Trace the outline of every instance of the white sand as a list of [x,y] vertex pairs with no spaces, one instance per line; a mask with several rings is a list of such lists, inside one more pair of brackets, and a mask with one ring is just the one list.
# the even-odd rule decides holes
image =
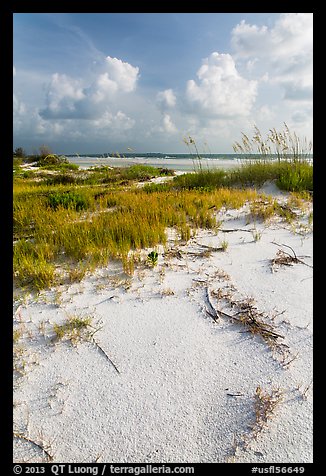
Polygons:
[[[185,462],[264,462],[303,463],[312,461],[312,268],[300,263],[271,270],[270,263],[279,248],[274,242],[291,246],[306,264],[312,265],[312,233],[298,234],[287,224],[276,219],[270,223],[245,223],[248,210],[245,206],[242,210],[224,210],[219,213],[223,229],[255,230],[262,234],[258,241],[247,231],[224,232],[200,231],[187,245],[178,247],[182,257],[169,257],[160,253],[156,268],[140,267],[132,278],[122,274],[118,263],[111,263],[108,267],[86,277],[81,283],[64,286],[42,293],[40,297],[27,296],[24,301],[15,303],[14,327],[25,332],[20,342],[26,362],[25,375],[15,379],[14,402],[14,427],[16,431],[43,445],[57,462]],[[245,332],[245,328],[223,315],[215,322],[205,311],[206,289],[228,291],[231,285],[238,300],[254,296],[257,309],[275,318],[271,323],[288,347],[285,362],[295,358],[288,366],[282,365],[282,355],[273,352],[261,337]],[[95,335],[96,340],[117,366],[119,373],[94,344],[83,340],[75,347],[69,342],[52,342],[54,323],[64,323],[68,315],[92,316],[95,327],[103,326]],[[283,397],[257,437],[253,436],[255,390],[259,386],[268,393],[278,388],[283,392]],[[15,462],[48,460],[41,450],[26,440],[14,438]],[[226,252],[217,251],[206,257],[193,254],[205,250],[201,245],[219,247],[223,240],[229,241]],[[211,295],[212,302],[217,309],[232,313],[231,309]],[[175,249],[173,234],[171,230],[169,248]]]

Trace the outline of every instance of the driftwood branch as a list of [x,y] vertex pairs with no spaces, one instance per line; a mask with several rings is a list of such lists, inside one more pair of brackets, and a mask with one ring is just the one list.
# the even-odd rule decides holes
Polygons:
[[208,309],[206,309],[207,314],[209,314],[216,323],[219,318],[219,316],[217,311],[213,305],[211,301],[209,287],[208,289],[208,285],[205,289],[206,296],[206,300],[208,305]]
[[250,230],[238,228],[234,229],[221,229],[217,230],[225,233],[237,232],[238,231],[251,233],[255,231],[255,229],[250,229]]
[[[221,251],[223,251],[223,247],[213,247],[203,244],[201,244],[197,242],[195,244],[212,252]],[[194,253],[188,252],[188,254],[196,254]]]

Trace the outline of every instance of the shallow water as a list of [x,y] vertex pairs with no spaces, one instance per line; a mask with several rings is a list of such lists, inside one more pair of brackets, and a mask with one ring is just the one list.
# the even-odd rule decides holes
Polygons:
[[[200,159],[184,154],[174,154],[168,155],[149,153],[140,155],[132,154],[128,154],[122,157],[118,157],[92,154],[87,156],[67,156],[70,162],[77,164],[83,169],[95,166],[101,166],[105,165],[122,167],[140,164],[171,169],[178,171],[193,171],[202,168],[203,170],[212,169],[228,169],[237,167],[251,160],[258,160],[262,157],[252,154],[245,158],[240,154],[208,154]],[[271,156],[269,160],[274,161],[278,160],[276,156]],[[312,158],[307,160],[312,160]]]
[[103,165],[124,167],[138,164],[146,165],[171,169],[182,171],[189,170],[189,171],[198,170],[200,167],[205,170],[206,169],[218,168],[227,169],[239,166],[242,160],[238,159],[201,159],[201,161],[184,158],[165,158],[145,157],[123,158],[116,158],[110,157],[106,158],[96,157],[69,157],[69,161],[78,165],[82,168],[88,168],[94,166],[103,166]]

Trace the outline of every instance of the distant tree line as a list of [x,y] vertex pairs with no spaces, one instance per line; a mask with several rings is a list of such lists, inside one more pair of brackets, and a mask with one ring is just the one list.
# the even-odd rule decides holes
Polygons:
[[66,158],[62,156],[61,157],[53,153],[50,147],[44,144],[39,147],[38,151],[40,152],[28,155],[25,150],[21,147],[17,147],[13,152],[13,156],[14,162],[18,164],[23,162],[28,163],[37,162],[37,165],[41,166],[46,165],[54,165],[67,162],[69,161]]

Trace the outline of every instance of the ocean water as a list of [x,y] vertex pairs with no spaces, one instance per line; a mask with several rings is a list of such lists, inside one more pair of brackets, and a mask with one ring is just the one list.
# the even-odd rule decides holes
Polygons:
[[[251,160],[260,160],[261,156],[254,154],[249,155],[245,157],[240,154],[205,154],[199,159],[195,156],[188,154],[173,154],[151,153],[128,153],[124,154],[96,154],[74,155],[66,155],[69,161],[78,165],[82,168],[86,168],[105,165],[112,166],[128,166],[137,164],[141,164],[172,169],[180,171],[187,171],[198,170],[200,166],[203,169],[211,169],[218,168],[227,169],[236,167]],[[278,160],[276,155],[271,155],[267,159],[273,161]]]

